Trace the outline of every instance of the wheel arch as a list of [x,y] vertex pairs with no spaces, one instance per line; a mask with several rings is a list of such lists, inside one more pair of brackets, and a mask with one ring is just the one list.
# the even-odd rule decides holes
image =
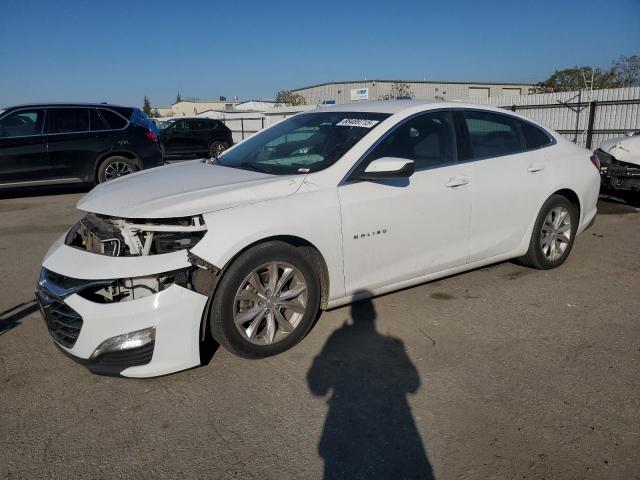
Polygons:
[[546,195],[542,196],[541,200],[536,210],[533,212],[529,222],[529,226],[525,232],[520,245],[516,251],[518,256],[523,255],[528,249],[534,227],[539,213],[547,200],[554,195],[559,195],[566,198],[577,208],[579,223],[581,222],[582,214],[582,206],[580,198],[574,189],[569,186],[557,186],[550,190]]
[[229,258],[222,268],[220,266],[220,274],[208,300],[202,315],[200,327],[201,359],[204,363],[208,363],[209,354],[203,350],[203,345],[209,340],[207,325],[209,320],[211,304],[217,286],[220,280],[230,265],[246,251],[258,245],[269,242],[282,242],[291,245],[292,247],[304,249],[306,254],[310,256],[314,265],[320,273],[321,296],[320,301],[320,307],[322,311],[328,308],[329,294],[329,287],[330,283],[328,266],[324,257],[318,248],[309,241],[299,236],[293,235],[272,235],[254,241],[245,245]]
[[552,195],[559,195],[565,197],[576,209],[578,214],[578,218],[581,219],[581,212],[582,212],[580,199],[576,192],[570,188],[564,188],[557,190],[547,197],[548,199]]
[[240,256],[248,250],[258,245],[269,242],[282,242],[288,244],[293,247],[303,249],[310,258],[319,273],[321,288],[321,296],[320,305],[322,309],[326,309],[328,304],[330,283],[328,266],[324,257],[318,248],[311,242],[304,238],[294,235],[272,235],[249,243],[236,252],[226,263],[222,269],[222,275],[224,275],[225,270]]

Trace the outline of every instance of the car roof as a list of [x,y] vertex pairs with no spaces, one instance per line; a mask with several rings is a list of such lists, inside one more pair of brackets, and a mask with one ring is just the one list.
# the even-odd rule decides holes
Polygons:
[[414,107],[423,105],[425,106],[438,103],[444,103],[437,100],[391,100],[387,101],[359,101],[342,104],[327,106],[315,111],[318,112],[325,112],[329,111],[342,112],[365,112],[388,113],[393,114]]
[[39,108],[56,107],[95,107],[110,108],[132,109],[138,107],[129,107],[120,105],[105,103],[97,103],[63,102],[53,102],[49,103],[28,103],[15,105],[3,108],[6,110],[11,110],[19,108],[34,108],[41,107]]
[[[462,108],[483,110],[506,113],[505,110],[496,107],[462,101],[450,101],[429,99],[423,100],[357,101],[343,104],[327,106],[314,110],[303,113],[342,112],[366,112],[396,114],[408,110],[420,110],[421,108],[425,110],[440,108]],[[525,118],[520,115],[507,112],[515,116]]]

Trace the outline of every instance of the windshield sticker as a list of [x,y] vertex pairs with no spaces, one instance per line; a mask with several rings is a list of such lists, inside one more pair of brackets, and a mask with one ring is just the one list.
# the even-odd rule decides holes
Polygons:
[[337,123],[336,126],[359,127],[366,128],[370,129],[380,122],[377,120],[363,119],[359,119],[355,118],[353,119],[344,119]]

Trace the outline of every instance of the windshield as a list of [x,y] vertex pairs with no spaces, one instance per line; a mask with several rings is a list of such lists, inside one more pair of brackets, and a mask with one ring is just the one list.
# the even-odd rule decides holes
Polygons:
[[165,120],[163,121],[158,121],[159,126],[158,124],[159,129],[165,129],[171,125],[176,121],[174,120]]
[[282,121],[271,128],[253,136],[217,159],[217,164],[224,166],[259,171],[266,173],[279,175],[314,172],[322,170],[332,165],[368,133],[390,115],[381,113],[357,112],[324,112],[316,113],[299,114]]

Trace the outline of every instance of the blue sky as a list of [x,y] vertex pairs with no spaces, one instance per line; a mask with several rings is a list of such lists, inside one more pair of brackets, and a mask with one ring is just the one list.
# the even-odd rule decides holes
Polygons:
[[155,106],[171,104],[177,93],[207,99],[237,95],[242,99],[273,97],[278,89],[289,89],[327,81],[361,79],[418,79],[468,81],[535,82],[546,78],[557,68],[584,65],[607,67],[618,55],[640,54],[640,0],[600,1],[502,1],[479,0],[443,1],[302,1],[290,2],[237,0],[215,1],[54,1],[3,0],[0,18],[0,106],[33,101],[105,101],[139,106],[146,94]]

